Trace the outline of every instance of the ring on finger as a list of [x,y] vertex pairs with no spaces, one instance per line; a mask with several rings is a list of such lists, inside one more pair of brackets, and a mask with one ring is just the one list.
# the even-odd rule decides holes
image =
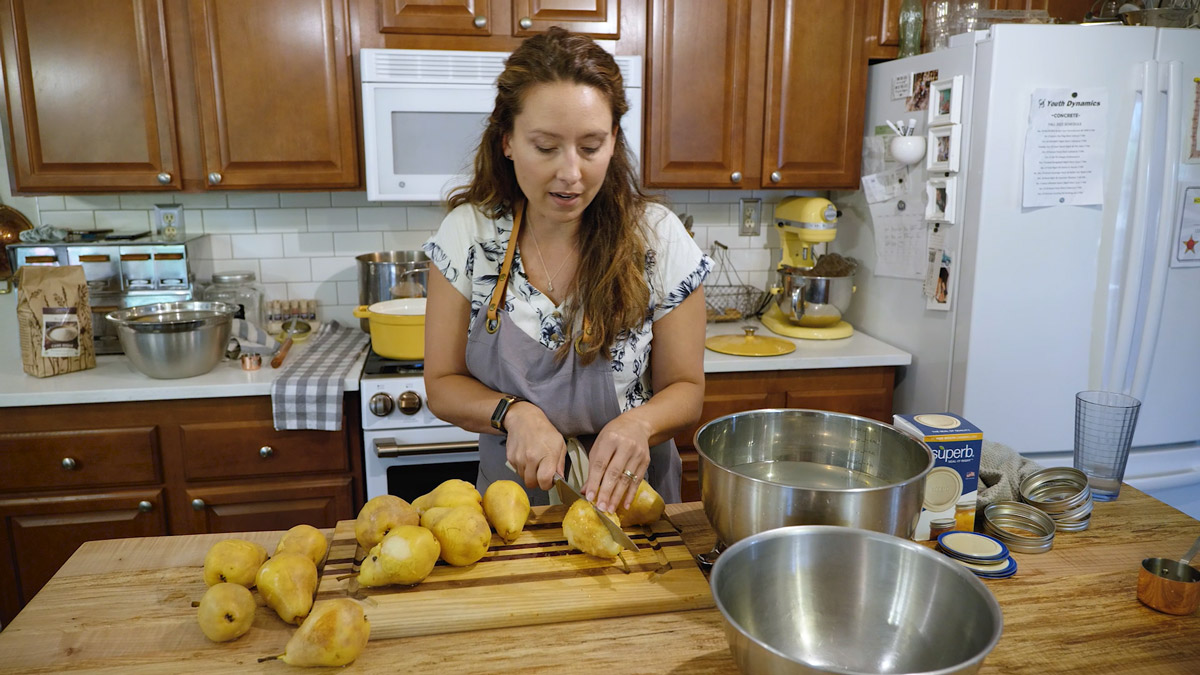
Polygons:
[[627,478],[631,480],[635,480],[639,478],[636,474],[627,469],[623,471],[623,475]]

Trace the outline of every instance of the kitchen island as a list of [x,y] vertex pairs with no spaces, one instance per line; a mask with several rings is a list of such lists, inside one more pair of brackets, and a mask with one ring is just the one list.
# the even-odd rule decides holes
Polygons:
[[[1147,557],[1180,557],[1200,532],[1200,522],[1125,485],[1117,502],[1097,503],[1089,531],[1057,535],[1050,553],[1015,554],[1020,568],[1013,578],[983,582],[998,598],[1004,614],[1003,636],[983,665],[982,673],[1195,673],[1200,662],[1200,615],[1170,616],[1150,610],[1135,599],[1140,560]],[[129,673],[200,672],[301,672],[279,662],[257,663],[258,657],[280,653],[294,628],[281,622],[270,609],[260,606],[251,631],[232,643],[213,644],[200,633],[191,604],[206,590],[200,574],[207,547],[227,535],[188,535],[89,542],[81,547],[0,636],[0,673],[56,673],[82,670]],[[736,673],[718,609],[707,609],[629,617],[372,641],[357,661],[340,672],[563,673]],[[681,528],[692,554],[710,549],[715,538],[698,502],[668,506],[670,519]],[[243,535],[273,549],[280,532],[255,532]]]

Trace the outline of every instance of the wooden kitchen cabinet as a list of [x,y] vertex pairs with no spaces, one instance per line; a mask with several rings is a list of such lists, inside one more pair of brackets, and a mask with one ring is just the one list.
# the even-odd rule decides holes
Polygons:
[[714,419],[739,412],[769,408],[805,408],[857,415],[891,423],[895,370],[893,366],[724,373],[707,373],[704,400],[700,421],[694,427],[674,437],[683,463],[682,499],[686,502],[700,500],[699,477],[699,460],[694,443],[696,430]]
[[725,3],[652,0],[649,21],[647,127],[643,164],[646,185],[663,188],[856,188],[859,176],[867,62],[863,55],[867,0],[855,0],[836,12],[818,0],[731,0]]
[[6,624],[83,541],[123,537],[287,529],[299,523],[332,528],[338,520],[353,519],[364,501],[361,430],[357,392],[350,392],[344,400],[345,417],[342,432],[274,431],[269,396],[0,408],[0,455],[9,469],[0,474],[0,619]]
[[[520,39],[547,31],[552,25],[599,39],[615,40],[620,37],[620,0],[560,0],[550,3],[533,0],[371,0],[377,7],[379,33],[424,36],[468,36],[475,39],[494,38],[498,44],[508,38]],[[435,39],[423,48],[448,49],[466,49],[461,41]],[[496,46],[496,50],[509,50],[513,47]],[[488,49],[477,45],[474,49]]]
[[358,145],[347,0],[136,0],[80,3],[73,0],[0,0],[0,35],[10,116],[9,139],[14,192],[52,193],[228,189],[293,189],[359,186]]

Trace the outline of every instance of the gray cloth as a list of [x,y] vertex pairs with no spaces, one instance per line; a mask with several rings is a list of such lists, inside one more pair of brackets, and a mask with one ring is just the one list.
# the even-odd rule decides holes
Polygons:
[[284,364],[283,371],[272,381],[271,392],[274,426],[276,430],[302,429],[336,431],[342,428],[344,380],[350,369],[367,344],[368,336],[356,327],[348,327],[334,321],[321,327],[309,340],[309,345]]
[[985,439],[983,443],[980,465],[977,510],[981,510],[988,505],[1001,501],[1020,501],[1020,482],[1029,475],[1044,468],[1039,464],[1022,456],[1015,450],[1003,444]]
[[51,243],[65,241],[68,231],[45,224],[36,226],[32,229],[19,232],[18,237],[20,241],[28,243]]

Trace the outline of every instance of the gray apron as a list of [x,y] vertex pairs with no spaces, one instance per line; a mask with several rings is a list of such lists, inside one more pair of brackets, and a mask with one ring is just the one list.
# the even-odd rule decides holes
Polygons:
[[[554,352],[505,319],[506,295],[498,299],[494,293],[492,300],[495,305],[493,331],[488,331],[489,311],[478,311],[466,346],[466,364],[472,377],[493,390],[522,397],[539,407],[554,427],[565,437],[576,436],[589,451],[596,434],[620,413],[610,359],[598,358],[586,367],[580,364],[574,352],[566,359],[559,360]],[[650,448],[650,462],[646,479],[668,504],[680,502],[681,460],[672,439]],[[506,436],[479,434],[480,464],[476,487],[482,493],[495,480],[508,479],[524,485],[523,479],[506,466]],[[518,208],[500,277],[507,282],[523,209]],[[550,502],[546,491],[526,488],[532,505],[545,505]]]

